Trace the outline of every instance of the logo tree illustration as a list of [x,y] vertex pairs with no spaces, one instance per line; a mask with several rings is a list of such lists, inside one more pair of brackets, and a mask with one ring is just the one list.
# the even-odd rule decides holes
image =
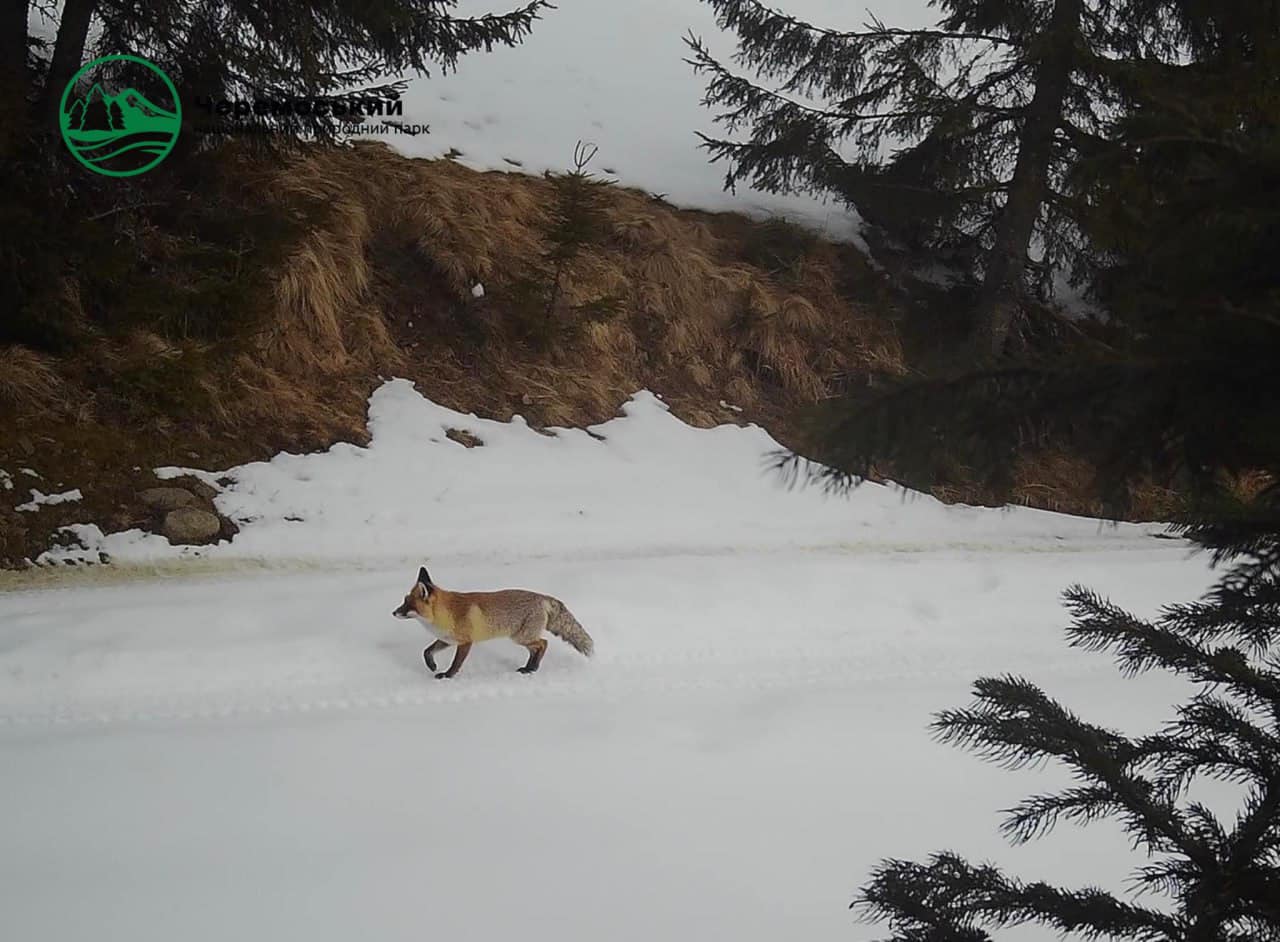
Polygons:
[[68,110],[67,115],[67,125],[70,130],[82,130],[84,121],[85,111],[84,103],[76,99]]
[[84,114],[83,122],[79,129],[86,132],[95,131],[108,131],[112,130],[110,115],[104,96],[100,88],[96,86],[90,91]]

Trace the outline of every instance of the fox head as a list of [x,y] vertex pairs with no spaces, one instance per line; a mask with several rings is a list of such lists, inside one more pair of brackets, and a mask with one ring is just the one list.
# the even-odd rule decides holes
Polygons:
[[406,619],[426,614],[428,598],[434,589],[426,569],[422,567],[419,571],[418,577],[400,606],[393,611],[393,616]]

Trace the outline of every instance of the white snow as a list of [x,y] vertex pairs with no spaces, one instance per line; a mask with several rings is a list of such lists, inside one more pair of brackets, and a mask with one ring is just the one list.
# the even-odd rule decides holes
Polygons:
[[59,493],[45,494],[37,489],[32,488],[30,491],[31,501],[16,506],[15,510],[22,512],[35,512],[44,506],[51,506],[71,502],[76,502],[82,500],[83,496],[79,489],[74,489]]
[[[556,428],[551,436],[532,429],[518,416],[507,424],[441,407],[421,397],[408,380],[391,380],[376,390],[370,399],[368,448],[342,443],[318,455],[285,454],[220,473],[188,468],[157,468],[161,479],[190,474],[212,484],[229,480],[215,499],[218,509],[242,528],[234,542],[188,551],[218,559],[403,561],[420,557],[458,559],[553,555],[592,558],[619,552],[619,533],[627,534],[622,553],[660,555],[669,551],[772,550],[797,547],[855,547],[859,552],[944,547],[1044,550],[1070,539],[1074,548],[1147,545],[1162,525],[1106,525],[1094,520],[1028,509],[993,510],[944,505],[930,497],[881,486],[862,487],[847,501],[830,501],[814,488],[789,493],[769,464],[781,446],[758,426],[697,430],[676,419],[656,395],[641,391],[620,407],[624,416],[586,430]],[[138,530],[104,537],[91,526],[75,530],[87,559],[105,551],[115,562],[148,561],[184,552]],[[445,435],[451,429],[472,433],[483,447],[468,448]],[[77,549],[55,549],[45,555],[46,562],[78,555]],[[784,515],[761,512],[769,506],[786,507]]]
[[[428,135],[368,135],[414,157],[440,157],[456,148],[459,162],[476,169],[538,173],[570,169],[575,143],[580,139],[600,146],[589,171],[661,195],[677,206],[736,211],[756,216],[776,215],[806,223],[831,237],[863,245],[860,217],[839,204],[808,195],[769,195],[740,186],[736,194],[724,191],[725,164],[711,164],[696,133],[725,136],[712,111],[701,105],[706,83],[684,60],[690,55],[683,39],[691,30],[726,60],[736,50],[732,37],[717,28],[711,7],[697,0],[559,0],[519,47],[463,57],[456,72],[412,80],[405,101],[403,124],[430,124]],[[902,27],[926,25],[938,17],[922,0],[892,3],[887,0],[851,6],[837,0],[790,0],[786,10],[829,28],[859,28],[875,13]],[[500,0],[462,0],[456,11],[462,15],[480,15],[517,6]]]
[[478,282],[471,288],[471,293],[474,298],[479,299],[485,297],[485,290],[483,284]]
[[[1012,670],[1043,682],[1088,719],[1149,730],[1180,690],[1156,677],[1121,682],[1105,659],[1065,648],[1059,591],[1080,580],[1143,615],[1205,589],[1211,574],[1181,541],[1153,539],[1157,526],[1117,526],[1042,512],[951,508],[870,484],[845,501],[782,488],[764,464],[775,443],[758,428],[690,429],[644,392],[594,431],[541,435],[523,424],[482,421],[422,400],[406,381],[389,382],[370,398],[371,444],[233,468],[217,501],[244,529],[189,572],[116,584],[88,580],[0,594],[0,904],[7,938],[60,940],[409,939],[873,939],[884,929],[857,925],[845,907],[877,860],[947,848],[1014,866],[1021,875],[1119,887],[1135,858],[1109,825],[1012,850],[997,837],[998,810],[1062,778],[1057,770],[1012,775],[932,741],[926,729],[931,711],[964,703],[973,677]],[[524,651],[503,640],[478,645],[456,679],[436,682],[421,665],[424,632],[391,616],[422,562],[446,588],[528,587],[560,596],[594,635],[598,654],[588,661],[555,640],[538,675],[517,675]],[[163,540],[81,531],[123,562],[178,556]],[[470,431],[484,443],[469,449],[444,437],[447,427]],[[286,569],[254,571],[255,558]]]
[[3,469],[0,469],[0,489],[7,490],[13,490],[13,482],[12,475]]
[[35,561],[37,565],[54,565],[66,563],[97,563],[105,558],[112,562],[142,563],[197,558],[200,549],[193,547],[174,547],[164,537],[138,529],[109,533],[105,533],[97,524],[73,524],[60,528],[64,543],[43,552]]

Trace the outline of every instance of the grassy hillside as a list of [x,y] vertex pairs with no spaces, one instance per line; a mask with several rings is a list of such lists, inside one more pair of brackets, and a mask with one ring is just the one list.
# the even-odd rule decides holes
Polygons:
[[[45,549],[57,525],[92,520],[108,531],[149,522],[136,492],[157,483],[149,468],[169,463],[215,468],[276,453],[322,448],[337,440],[362,441],[365,398],[382,377],[405,376],[442,404],[502,419],[518,412],[537,426],[578,425],[607,419],[627,396],[643,386],[662,394],[680,417],[699,425],[748,420],[762,423],[784,442],[799,443],[795,415],[823,398],[867,383],[870,372],[910,370],[900,337],[911,337],[912,362],[928,362],[914,298],[851,246],[831,244],[783,222],[677,210],[644,193],[611,186],[591,188],[601,224],[554,280],[546,263],[566,197],[556,181],[515,173],[476,173],[447,160],[411,160],[375,143],[271,155],[228,148],[170,176],[127,187],[89,183],[51,219],[6,220],[33,233],[27,256],[50,261],[23,284],[19,314],[0,332],[0,467],[13,475],[13,499],[0,503],[0,565],[13,566]],[[1003,498],[1080,513],[1094,510],[1087,469],[1064,454],[1028,453],[1011,495],[980,494],[965,482],[963,469],[940,469],[937,493],[946,499],[989,503]],[[29,485],[48,493],[78,486],[84,501],[16,513]],[[1153,490],[1139,509],[1156,515],[1169,496]]]

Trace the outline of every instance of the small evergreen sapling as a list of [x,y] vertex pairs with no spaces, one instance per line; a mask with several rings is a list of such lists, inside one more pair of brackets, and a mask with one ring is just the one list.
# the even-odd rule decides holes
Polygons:
[[546,236],[547,246],[531,272],[517,282],[514,293],[517,330],[526,341],[546,351],[562,347],[587,321],[605,319],[618,311],[622,299],[607,294],[584,302],[569,302],[566,297],[575,269],[584,252],[607,241],[613,230],[602,196],[603,190],[612,184],[595,178],[586,168],[599,148],[578,141],[574,151],[574,170],[563,174],[544,174],[554,189],[554,202],[551,213],[551,226]]

